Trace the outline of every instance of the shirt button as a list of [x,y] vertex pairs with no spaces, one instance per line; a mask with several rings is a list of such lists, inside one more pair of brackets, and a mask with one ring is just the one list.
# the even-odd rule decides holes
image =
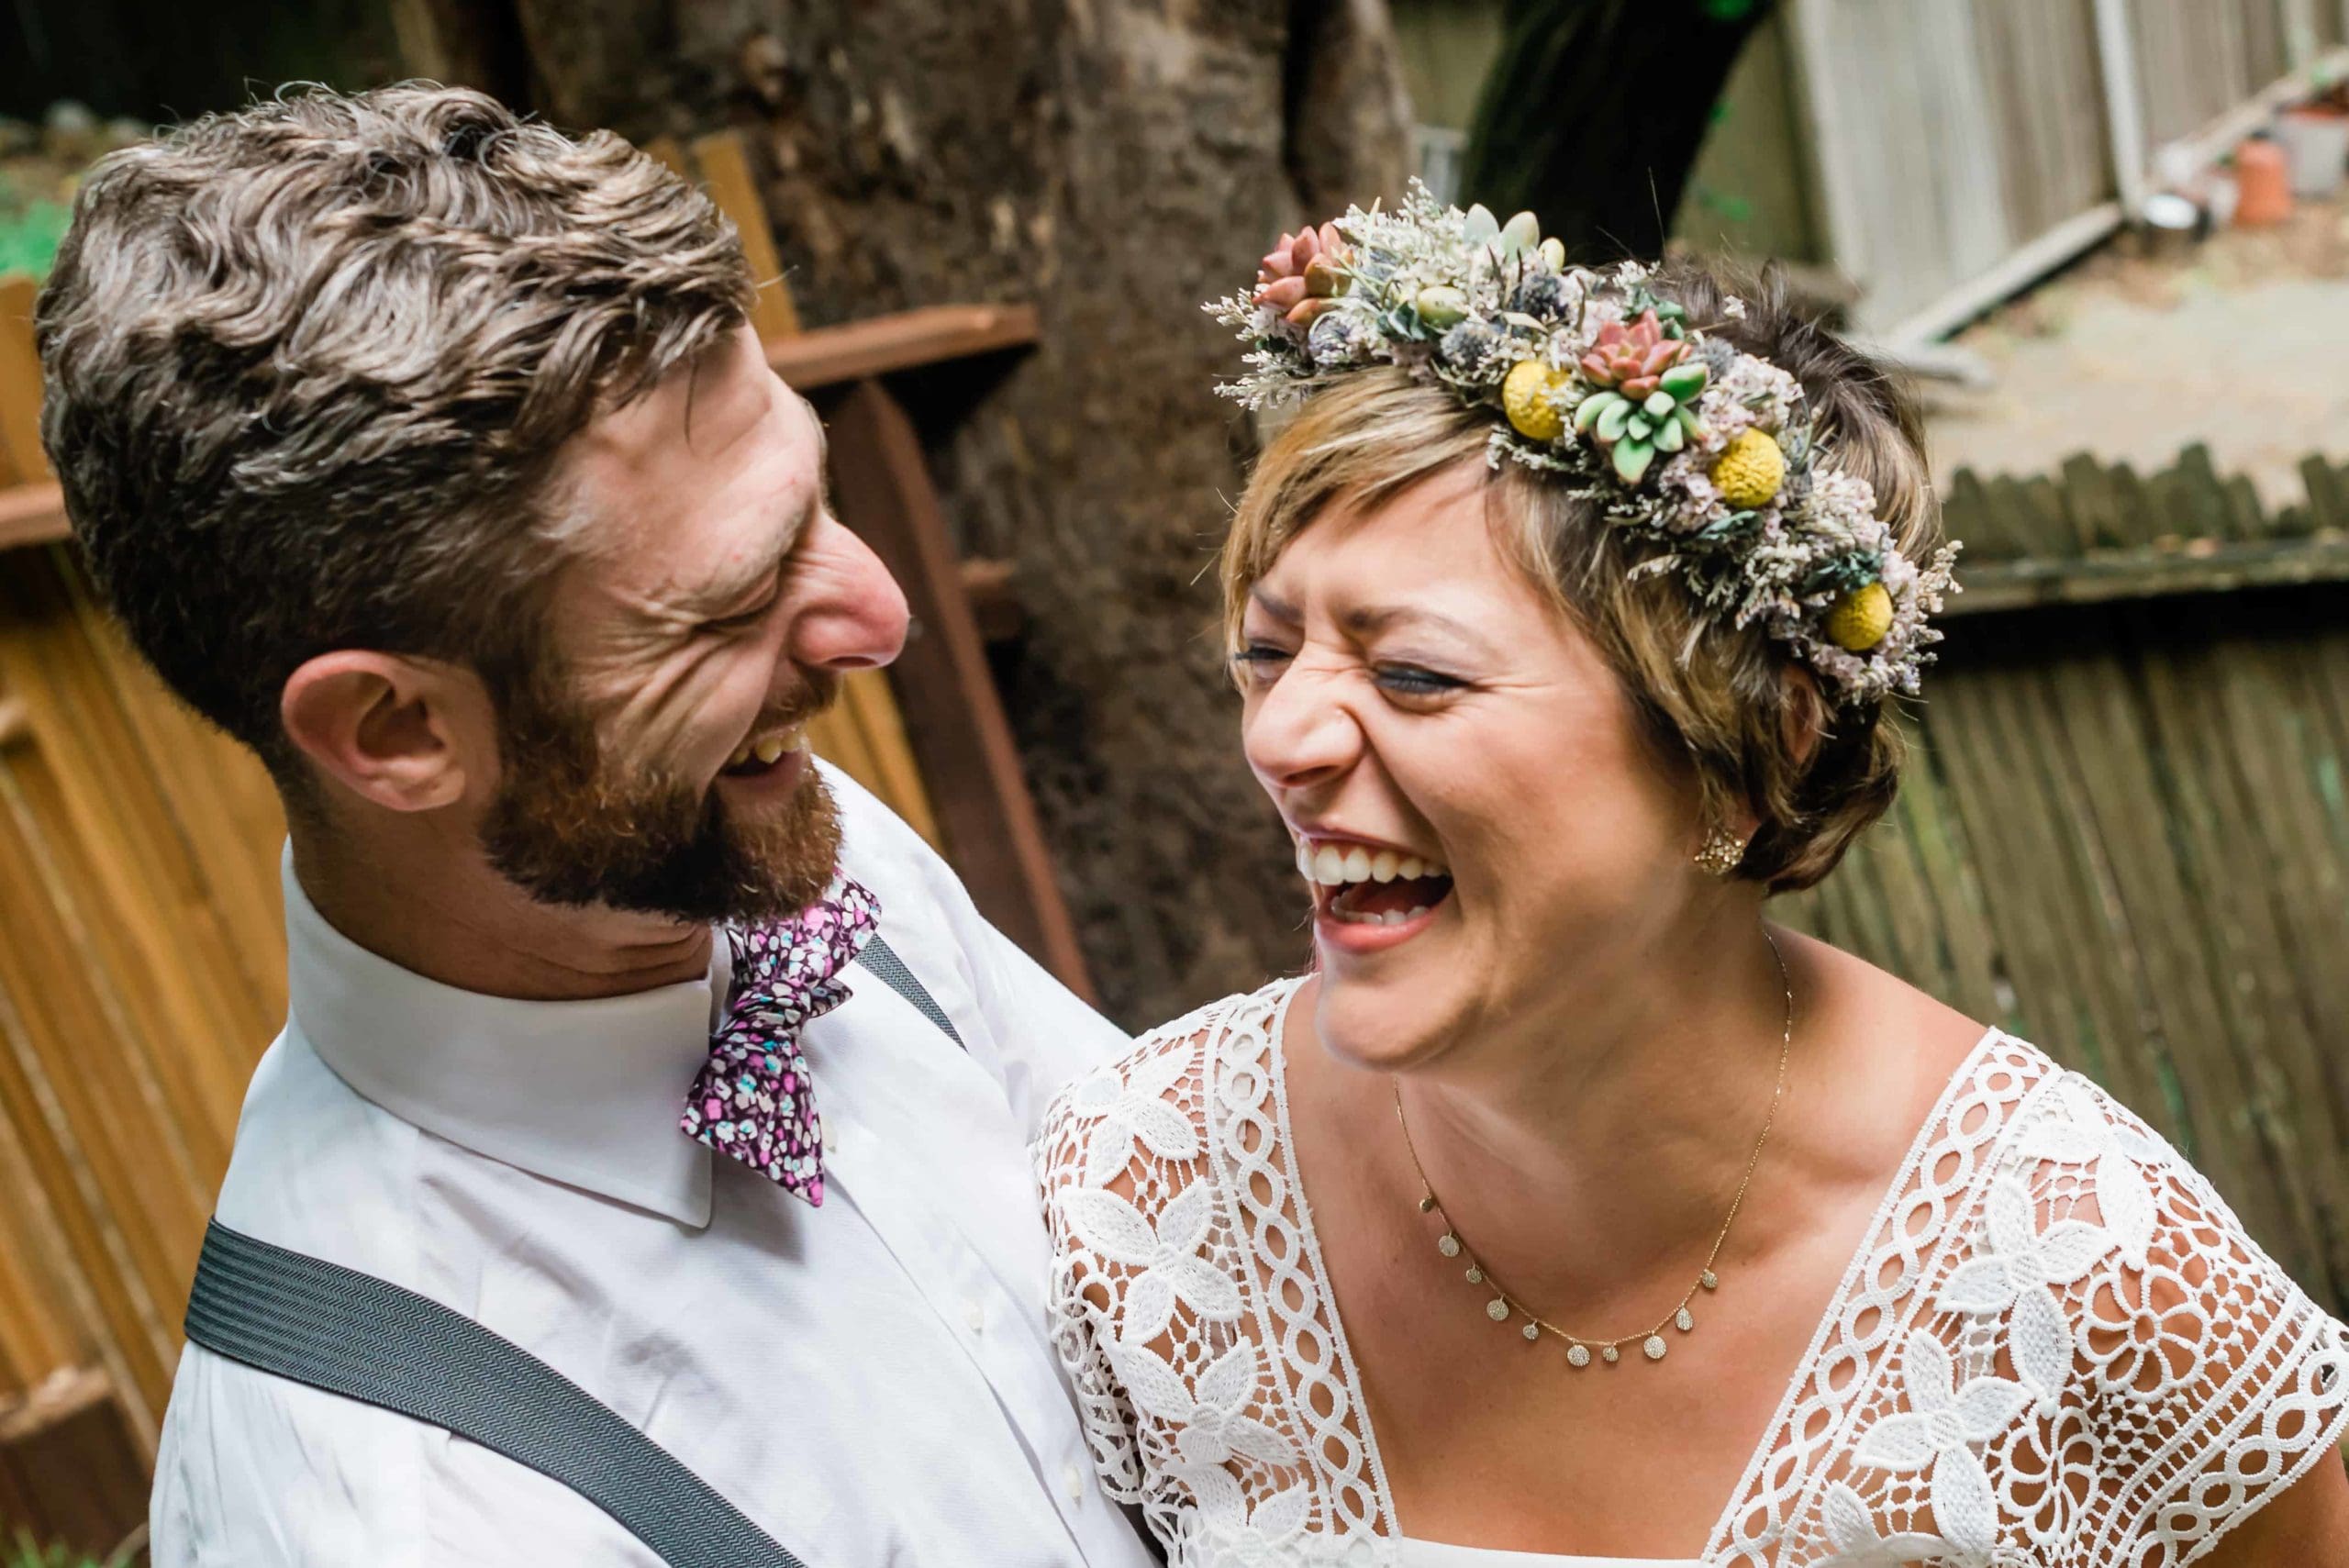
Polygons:
[[828,1157],[836,1151],[838,1145],[838,1134],[833,1125],[827,1120],[822,1127],[820,1137],[821,1149]]
[[1063,1473],[1063,1485],[1072,1506],[1081,1504],[1085,1496],[1084,1475],[1078,1465],[1071,1464],[1065,1467]]
[[982,1299],[974,1297],[966,1305],[965,1320],[972,1333],[978,1334],[984,1331],[986,1318],[985,1306]]

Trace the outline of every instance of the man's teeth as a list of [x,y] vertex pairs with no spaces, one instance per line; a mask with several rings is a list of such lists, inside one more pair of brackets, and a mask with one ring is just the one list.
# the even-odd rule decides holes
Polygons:
[[1384,849],[1374,851],[1360,844],[1344,848],[1325,844],[1317,849],[1304,840],[1297,841],[1297,866],[1301,877],[1326,886],[1375,881],[1379,883],[1449,875],[1447,869],[1439,863]]
[[795,728],[770,735],[744,743],[731,754],[726,765],[729,769],[743,767],[754,758],[763,765],[772,765],[799,743],[799,730]]

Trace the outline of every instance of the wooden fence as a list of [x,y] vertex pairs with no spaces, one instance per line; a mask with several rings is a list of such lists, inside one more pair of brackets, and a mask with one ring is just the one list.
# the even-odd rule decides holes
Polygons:
[[1858,324],[1896,344],[1935,337],[2110,232],[2140,205],[2165,147],[2208,160],[2257,124],[2267,105],[2321,66],[2349,62],[2349,3],[2327,0],[1789,0],[1829,260],[1864,286]]
[[2334,1311],[2349,1307],[2349,469],[2310,459],[2305,502],[2269,514],[2245,481],[2222,479],[2196,448],[2173,469],[2148,478],[2078,458],[2058,478],[1980,484],[1962,475],[1949,504],[1951,532],[1969,541],[1943,663],[1930,673],[1915,756],[1892,815],[1819,890],[1786,903],[1797,921],[1965,1008],[2021,1034],[2112,1088],[2209,1174],[2264,1245]]

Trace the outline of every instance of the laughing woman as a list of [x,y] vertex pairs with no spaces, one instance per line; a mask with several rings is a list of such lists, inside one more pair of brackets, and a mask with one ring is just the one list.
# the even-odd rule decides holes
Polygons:
[[1314,901],[1314,971],[1195,1012],[1062,1097],[1039,1144],[1062,1345],[1103,1472],[1182,1564],[1322,1562],[1512,1568],[1598,1562],[2050,1568],[2349,1562],[2349,1486],[2334,1451],[2349,1418],[2344,1335],[2248,1239],[2209,1184],[2142,1122],[2087,1081],[1852,956],[1766,923],[1765,899],[1818,883],[1893,798],[1900,754],[1888,706],[1916,686],[1947,578],[1913,416],[1871,363],[1765,296],[1740,302],[1702,273],[1572,271],[1523,217],[1506,227],[1418,198],[1288,239],[1222,315],[1252,341],[1243,400],[1306,396],[1252,477],[1223,556],[1226,610],[1248,762],[1286,823]]

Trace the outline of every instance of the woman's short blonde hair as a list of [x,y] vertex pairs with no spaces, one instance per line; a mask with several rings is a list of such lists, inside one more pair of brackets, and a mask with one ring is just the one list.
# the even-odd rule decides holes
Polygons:
[[[1513,556],[1603,652],[1665,763],[1691,767],[1709,820],[1730,821],[1749,806],[1761,822],[1736,874],[1783,893],[1814,885],[1893,801],[1904,751],[1901,731],[1884,701],[1832,708],[1781,646],[1757,628],[1736,628],[1703,615],[1675,576],[1630,574],[1645,551],[1553,478],[1511,462],[1485,465],[1496,412],[1464,406],[1451,391],[1383,366],[1338,376],[1269,441],[1241,499],[1220,559],[1225,632],[1235,650],[1249,594],[1293,538],[1330,508],[1377,509],[1436,476],[1472,464],[1486,474],[1486,515]],[[1791,306],[1776,278],[1742,279],[1694,263],[1672,263],[1653,285],[1738,350],[1767,359],[1801,383],[1825,460],[1867,481],[1903,554],[1919,561],[1938,542],[1939,522],[1917,411],[1882,366]],[[1747,304],[1743,319],[1725,319],[1722,303],[1732,294]]]

